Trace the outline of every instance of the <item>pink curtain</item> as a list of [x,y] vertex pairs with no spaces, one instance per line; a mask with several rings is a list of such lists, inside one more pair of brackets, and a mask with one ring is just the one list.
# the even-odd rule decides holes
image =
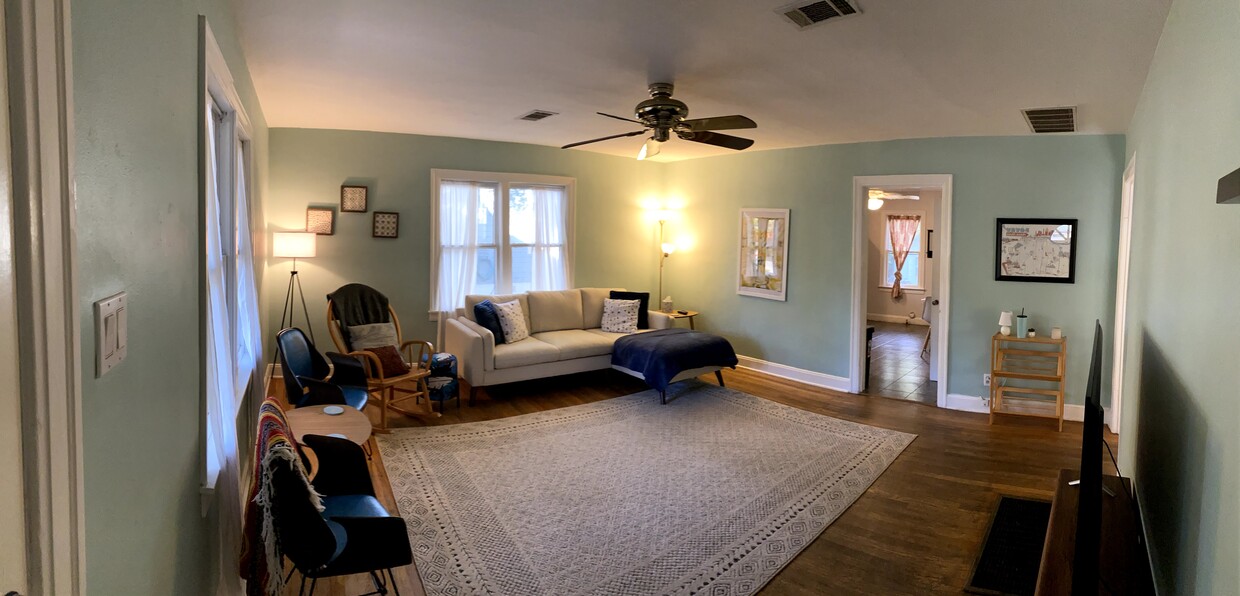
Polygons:
[[902,268],[911,249],[913,240],[918,230],[921,217],[917,215],[887,215],[890,238],[896,269],[892,286],[892,298],[897,299],[902,295],[901,288]]

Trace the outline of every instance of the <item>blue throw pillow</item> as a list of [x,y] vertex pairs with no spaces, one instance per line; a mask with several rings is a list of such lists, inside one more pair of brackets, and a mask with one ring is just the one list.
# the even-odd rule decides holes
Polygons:
[[639,292],[617,291],[614,290],[610,292],[610,299],[629,300],[640,300],[637,329],[649,329],[648,314],[650,295],[648,292]]
[[495,337],[496,344],[500,344],[505,343],[505,336],[493,303],[488,299],[479,303],[474,306],[474,312],[475,318],[478,324],[491,331]]

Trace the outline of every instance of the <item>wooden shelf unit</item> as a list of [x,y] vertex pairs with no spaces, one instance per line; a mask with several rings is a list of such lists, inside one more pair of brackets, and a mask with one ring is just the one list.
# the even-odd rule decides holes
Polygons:
[[[990,423],[996,414],[1021,415],[1058,419],[1059,431],[1062,431],[1066,374],[1067,338],[1054,339],[1047,337],[1019,338],[996,333],[992,338],[990,400]],[[1024,381],[1014,385],[1012,381]]]

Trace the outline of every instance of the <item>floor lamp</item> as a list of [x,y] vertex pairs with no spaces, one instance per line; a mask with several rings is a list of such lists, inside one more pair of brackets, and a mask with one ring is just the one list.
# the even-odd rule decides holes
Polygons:
[[[657,299],[661,305],[664,299],[663,292],[663,279],[664,261],[675,251],[675,245],[672,243],[664,242],[664,220],[659,220],[660,229],[659,236],[661,247],[661,254],[659,266],[659,289]],[[663,310],[662,305],[659,310]]]
[[[309,232],[275,232],[273,236],[273,257],[280,258],[293,258],[293,263],[286,294],[280,325],[276,332],[292,325],[295,321],[295,304],[293,300],[295,290],[303,308],[303,313],[312,344],[315,340],[299,277],[296,262],[297,258],[308,258],[316,256],[316,238],[317,234]],[[277,342],[277,355],[279,351]]]

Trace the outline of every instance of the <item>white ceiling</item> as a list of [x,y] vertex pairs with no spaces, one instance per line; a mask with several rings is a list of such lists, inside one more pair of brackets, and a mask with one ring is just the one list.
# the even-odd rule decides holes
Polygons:
[[[558,145],[638,129],[594,114],[595,110],[631,117],[634,104],[646,98],[646,83],[666,80],[676,83],[675,97],[689,104],[692,118],[740,113],[756,120],[759,128],[735,133],[755,139],[753,150],[903,138],[1029,134],[1020,108],[1078,105],[1078,130],[1085,133],[1123,133],[1128,127],[1171,0],[857,0],[863,13],[800,31],[773,10],[787,3],[779,0],[363,0],[235,0],[246,56],[269,126],[384,131]],[[727,153],[732,151],[673,139],[657,159],[666,161]],[[633,157],[643,142],[639,136],[576,148]],[[560,113],[537,124],[515,119],[533,108]]]

